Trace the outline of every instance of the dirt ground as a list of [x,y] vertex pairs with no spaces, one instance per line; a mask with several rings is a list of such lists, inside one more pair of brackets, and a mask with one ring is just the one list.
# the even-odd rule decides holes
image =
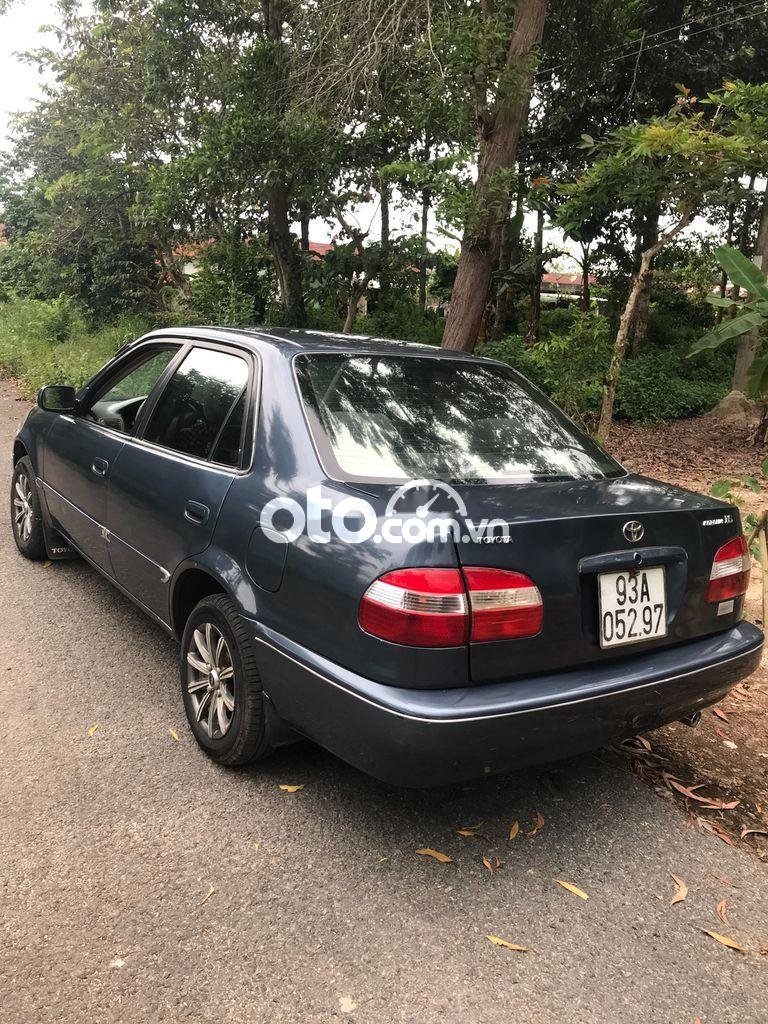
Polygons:
[[[765,660],[759,671],[733,691],[718,707],[707,710],[695,730],[678,723],[657,731],[648,737],[649,749],[641,742],[627,745],[625,752],[634,772],[686,812],[690,826],[709,832],[728,844],[746,846],[762,860],[768,862],[768,667]],[[768,509],[768,481],[760,477],[760,465],[768,450],[753,445],[747,425],[725,424],[706,418],[665,423],[657,428],[616,425],[609,448],[631,470],[707,494],[715,480],[753,475],[761,479],[763,490],[758,494],[744,487],[734,490],[742,503],[742,517]],[[745,617],[762,627],[761,571],[759,562],[754,560]],[[677,786],[682,785],[688,792],[683,794]]]

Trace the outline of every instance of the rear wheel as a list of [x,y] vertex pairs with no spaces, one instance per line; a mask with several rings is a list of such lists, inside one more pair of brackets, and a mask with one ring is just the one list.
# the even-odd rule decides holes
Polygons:
[[14,539],[20,553],[25,557],[32,560],[40,560],[46,557],[46,549],[43,528],[42,512],[37,491],[34,471],[29,458],[25,456],[16,463],[12,478],[10,501],[11,509],[11,520]]
[[243,765],[267,756],[272,750],[267,731],[262,686],[250,639],[235,606],[226,596],[218,594],[201,599],[186,623],[181,643],[180,666],[182,694],[188,721],[197,742],[212,759],[227,766]]

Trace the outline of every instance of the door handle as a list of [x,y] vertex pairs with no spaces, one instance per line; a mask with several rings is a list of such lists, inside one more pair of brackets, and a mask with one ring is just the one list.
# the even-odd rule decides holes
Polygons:
[[95,458],[92,463],[91,469],[96,476],[105,477],[109,467],[109,463],[107,460],[100,458]]
[[196,525],[203,525],[207,520],[211,510],[203,504],[196,501],[191,500],[186,503],[184,514],[184,518]]

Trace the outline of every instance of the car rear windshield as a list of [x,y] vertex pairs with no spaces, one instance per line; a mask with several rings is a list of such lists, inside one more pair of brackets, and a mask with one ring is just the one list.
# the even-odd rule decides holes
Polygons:
[[523,378],[505,366],[437,357],[330,353],[300,355],[296,360],[297,377],[314,439],[326,471],[334,478],[362,481],[396,482],[421,478],[458,482],[490,481],[513,482],[611,477],[625,475],[623,469]]

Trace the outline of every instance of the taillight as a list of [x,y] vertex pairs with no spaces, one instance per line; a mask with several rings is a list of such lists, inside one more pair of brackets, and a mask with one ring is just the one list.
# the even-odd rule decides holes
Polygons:
[[728,542],[719,548],[714,557],[706,598],[709,603],[717,603],[742,596],[748,588],[751,564],[745,537],[741,535]]
[[414,568],[392,571],[379,578],[366,591],[360,603],[359,622],[362,629],[380,638],[401,644],[422,647],[458,646],[466,643],[468,636],[467,600],[462,576],[458,569]]
[[359,610],[359,625],[367,632],[382,639],[405,645],[424,647],[460,646],[468,642],[481,642],[534,636],[540,631],[543,618],[543,604],[539,590],[530,578],[519,572],[477,567],[463,569],[415,568],[392,571],[377,579],[363,595]]
[[529,577],[519,572],[487,568],[464,568],[470,604],[471,621],[470,642],[478,642],[534,636],[540,631],[543,619],[543,603],[539,590]]

